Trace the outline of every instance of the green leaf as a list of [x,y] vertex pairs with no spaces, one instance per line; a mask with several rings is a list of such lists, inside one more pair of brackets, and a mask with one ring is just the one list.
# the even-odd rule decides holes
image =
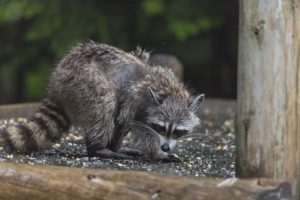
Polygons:
[[50,74],[51,68],[46,65],[44,65],[38,68],[34,71],[27,73],[26,78],[26,87],[25,85],[26,91],[26,99],[33,100],[38,100],[42,98],[42,97],[45,93],[46,88],[48,79]]
[[155,16],[159,14],[163,13],[164,9],[164,7],[161,1],[159,0],[144,0],[144,2],[142,4],[142,8],[145,13],[149,16]]
[[39,2],[35,2],[33,3],[28,0],[5,0],[0,2],[0,22],[13,22],[22,19],[29,19],[35,16],[42,11],[42,4]]

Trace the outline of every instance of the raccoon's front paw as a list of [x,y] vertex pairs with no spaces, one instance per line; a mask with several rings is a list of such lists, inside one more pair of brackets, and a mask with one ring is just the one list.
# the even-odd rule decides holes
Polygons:
[[176,154],[167,154],[169,155],[165,158],[161,160],[164,162],[182,162],[183,161],[182,158],[181,158]]
[[182,159],[176,154],[172,153],[168,153],[162,152],[164,153],[161,153],[155,156],[155,159],[163,162],[182,162]]
[[174,153],[172,153],[168,155],[168,160],[169,158],[170,162],[181,162],[184,160],[176,154]]

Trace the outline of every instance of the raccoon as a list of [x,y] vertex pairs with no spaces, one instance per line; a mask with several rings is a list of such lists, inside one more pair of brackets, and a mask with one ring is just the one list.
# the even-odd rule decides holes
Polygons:
[[[191,132],[200,122],[197,113],[200,105],[204,98],[203,94],[195,97],[191,95],[185,87],[176,77],[171,70],[157,66],[150,66],[147,62],[149,55],[139,49],[139,54],[125,52],[115,47],[91,41],[78,45],[71,49],[67,54],[57,65],[50,76],[46,97],[41,103],[38,109],[33,115],[29,122],[7,127],[2,130],[1,139],[4,144],[12,150],[26,153],[50,147],[53,142],[59,140],[64,132],[68,131],[71,125],[81,128],[83,133],[88,155],[109,158],[128,158],[133,155],[146,155],[153,159],[169,159],[171,150],[175,147],[177,139]],[[130,131],[134,138],[136,149],[121,148],[123,139]]]

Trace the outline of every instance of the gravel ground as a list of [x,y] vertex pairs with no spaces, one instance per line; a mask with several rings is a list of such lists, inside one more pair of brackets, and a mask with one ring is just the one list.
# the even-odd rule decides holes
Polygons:
[[[183,162],[175,163],[167,163],[155,161],[149,161],[141,159],[131,160],[104,159],[96,157],[89,158],[86,153],[86,149],[83,143],[83,139],[78,130],[73,129],[58,143],[53,144],[52,148],[42,151],[29,154],[10,154],[6,152],[0,146],[0,161],[19,163],[25,163],[33,165],[57,165],[75,167],[84,167],[95,168],[112,169],[133,170],[150,171],[172,175],[202,176],[219,177],[235,177],[235,138],[234,121],[235,111],[233,103],[217,104],[205,104],[201,113],[202,127],[193,134],[179,141],[175,153],[179,156],[183,158]],[[26,121],[26,118],[15,118],[6,120],[0,119],[0,129],[8,125]],[[130,141],[126,138],[125,144]]]

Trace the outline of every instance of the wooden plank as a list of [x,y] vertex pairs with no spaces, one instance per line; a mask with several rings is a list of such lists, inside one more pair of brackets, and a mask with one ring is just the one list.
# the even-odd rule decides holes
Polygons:
[[62,200],[67,199],[115,199],[124,200],[133,199],[137,200],[154,199],[166,199],[170,200],[175,199],[205,199],[222,200],[259,199],[257,200],[278,199],[273,197],[280,196],[287,200],[291,199],[291,188],[289,184],[267,179],[252,179],[246,180],[232,179],[198,178],[178,177],[132,171],[119,171],[95,169],[74,168],[50,166],[34,166],[22,164],[0,163],[0,199],[16,199],[20,200],[35,199],[58,199]]
[[21,103],[19,104],[14,104],[0,105],[0,118],[3,118],[7,119],[17,117],[29,117],[37,108],[39,104],[40,103]]
[[[0,118],[4,118],[9,119],[7,118],[22,117],[30,117],[33,113],[38,108],[39,104],[38,102],[34,102],[30,103],[26,103],[12,104],[0,105]],[[206,99],[203,104],[202,108],[204,108],[200,111],[205,112],[206,107],[207,108],[208,108],[211,114],[216,115],[222,114],[220,115],[226,114],[226,109],[235,110],[236,106],[236,100],[224,99],[206,98]]]

